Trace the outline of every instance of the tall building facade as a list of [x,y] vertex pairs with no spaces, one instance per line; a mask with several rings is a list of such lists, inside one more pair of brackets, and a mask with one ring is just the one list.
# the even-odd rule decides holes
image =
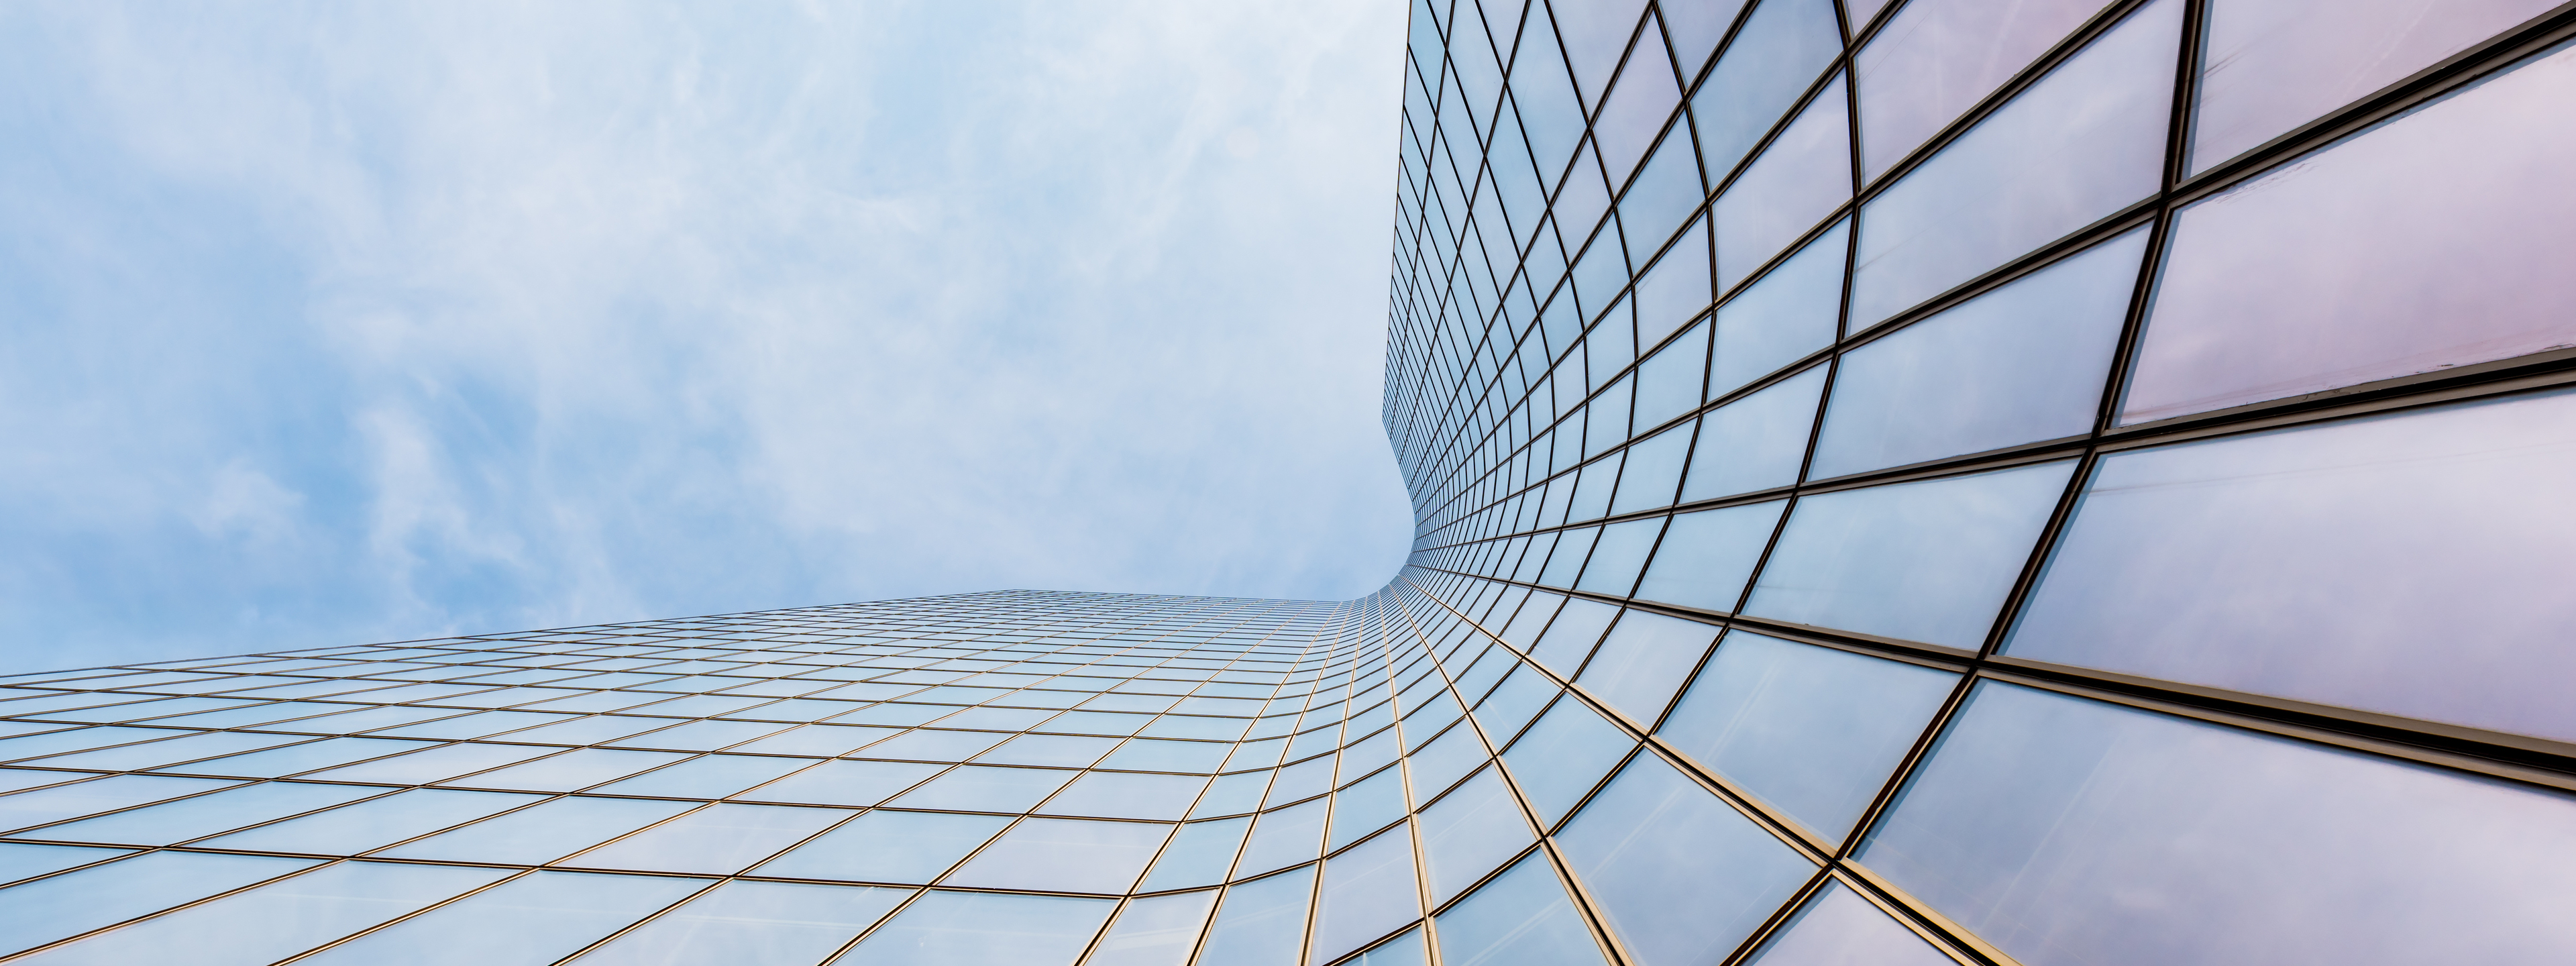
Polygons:
[[35,674],[0,679],[0,958],[9,963],[1380,966],[2566,962],[2576,955],[2576,446],[2576,10],[2531,0],[1714,0],[1418,0],[1410,20],[1385,423],[1418,512],[1415,555],[1382,592],[1344,603],[1007,592]]

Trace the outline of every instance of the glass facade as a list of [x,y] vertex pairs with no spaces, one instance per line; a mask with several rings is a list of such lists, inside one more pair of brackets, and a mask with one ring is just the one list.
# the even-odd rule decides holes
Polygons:
[[1411,17],[1384,417],[1418,514],[1414,556],[1378,594],[1338,603],[1014,591],[0,677],[0,959],[17,963],[1411,966],[2566,962],[2576,951],[2576,594],[2576,284],[2575,10],[2534,0],[1748,0],[1417,0]]

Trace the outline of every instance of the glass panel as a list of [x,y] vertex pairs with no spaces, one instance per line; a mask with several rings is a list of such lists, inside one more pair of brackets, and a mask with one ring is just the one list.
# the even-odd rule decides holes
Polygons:
[[534,806],[398,847],[384,853],[389,857],[526,864],[544,863],[697,807],[696,803],[630,799],[564,798]]
[[919,884],[933,881],[970,852],[1001,831],[1011,820],[1000,816],[883,811],[871,811],[759,867],[757,874],[784,877]]
[[1251,812],[1258,807],[1273,776],[1268,770],[1222,776],[1216,779],[1191,811],[1192,817],[1203,817]]
[[1223,883],[1253,819],[1247,817],[1183,824],[1142,887],[1146,892]]
[[1809,476],[1818,479],[2087,433],[2093,428],[2148,238],[2142,228],[1844,354]]
[[1172,825],[1031,818],[1020,823],[943,881],[954,886],[1123,894],[1129,891],[1173,829]]
[[152,742],[40,759],[27,763],[46,767],[120,771],[146,768],[195,759],[214,757],[309,740],[303,737],[232,732],[211,732]]
[[1788,485],[1797,482],[1826,380],[1826,368],[1817,366],[1715,410],[1702,418],[1700,434],[1681,493],[1683,503]]
[[1597,536],[1598,528],[1586,528],[1562,533],[1547,566],[1535,581],[1554,587],[1571,587]]
[[1840,78],[1825,86],[1801,113],[1732,184],[1713,206],[1719,289],[1730,289],[1852,196],[1847,100]]
[[1271,871],[1314,859],[1319,853],[1329,801],[1315,800],[1291,807],[1263,813],[1255,826],[1234,874],[1238,879]]
[[1412,839],[1409,828],[1393,828],[1326,862],[1317,910],[1310,964],[1321,964],[1421,917]]
[[538,966],[560,958],[709,884],[706,880],[653,876],[610,875],[539,871],[298,962],[371,966]]
[[952,809],[1017,813],[1026,812],[1075,777],[1079,772],[1045,769],[963,766],[893,800],[891,804],[909,808]]
[[1590,933],[1542,853],[1532,855],[1436,919],[1442,962],[1451,966],[1568,966],[1605,961]]
[[1234,747],[1230,743],[1137,739],[1128,742],[1099,764],[1101,768],[1187,772],[1204,774],[1216,771]]
[[604,786],[598,792],[610,794],[710,798],[724,797],[813,764],[811,759],[715,754],[687,761]]
[[1070,767],[1089,766],[1120,743],[1115,738],[1059,735],[1022,735],[1008,741],[978,757],[978,761],[985,763]]
[[339,855],[351,855],[488,816],[543,799],[542,795],[433,789],[416,789],[271,825],[222,836],[204,843],[208,847]]
[[311,860],[176,852],[150,852],[138,856],[0,890],[0,950],[13,952],[63,939],[166,908],[304,869],[316,864]]
[[1406,760],[1417,794],[1427,797],[1438,793],[1489,759],[1486,749],[1478,738],[1474,727],[1463,724],[1452,728],[1437,739],[1410,754]]
[[1848,256],[1850,223],[1846,220],[1824,233],[1717,310],[1708,395],[1716,398],[1830,345],[1835,340],[1842,307],[1844,266]]
[[2576,484],[2576,393],[2562,391],[2111,455],[2102,461],[2008,644],[2011,654],[2568,740],[2576,738],[2576,712],[2562,686],[2576,670],[2563,630],[2576,618],[2560,561],[2576,536],[2576,516],[2565,496]]
[[1315,877],[1315,867],[1309,866],[1229,888],[1199,962],[1232,966],[1295,966],[1305,932],[1309,900]]
[[1270,790],[1266,803],[1273,807],[1324,793],[1334,785],[1336,756],[1325,755],[1280,770]]
[[998,744],[1009,736],[997,733],[985,732],[915,730],[867,747],[863,754],[871,758],[956,762],[970,758]]
[[1435,904],[1444,903],[1535,841],[1523,813],[1496,769],[1488,768],[1421,813],[1420,824],[1431,897]]
[[1717,611],[1733,611],[1787,504],[1783,499],[1767,502],[1674,516],[1635,597]]
[[[1693,221],[1680,240],[1638,279],[1633,296],[1641,345],[1651,346],[1708,308],[1712,300],[1710,251],[1705,221]],[[1675,386],[1688,385],[1668,392],[1642,387],[1637,406],[1637,425],[1648,428],[1697,403],[1705,352],[1693,360],[1674,356],[1659,357],[1652,379]],[[1686,140],[1677,132],[1644,175],[1659,180],[1633,186],[1623,209],[1659,202],[1661,190],[1691,193],[1679,203],[1694,208],[1700,201],[1700,186]],[[1705,335],[1693,335],[1680,341],[1705,348]],[[1668,187],[1659,182],[1668,166],[1675,182]],[[1662,242],[1660,237],[1651,243],[1632,240],[1631,247]],[[1651,252],[1638,247],[1636,257],[1641,260]],[[1677,399],[1685,391],[1690,397],[1685,403]],[[1645,195],[1650,189],[1659,191],[1655,198]]]
[[199,774],[256,777],[277,777],[429,747],[432,742],[348,737],[336,737],[319,741],[224,757],[191,764],[168,766],[162,770]]
[[[1721,180],[1779,120],[1843,47],[1830,0],[1763,0],[1692,100],[1703,162],[1713,180]],[[1699,66],[1685,58],[1686,69]]]
[[[711,720],[693,722],[625,739],[614,743],[622,747],[708,751],[742,743],[782,731],[780,724]],[[524,734],[513,734],[513,740],[524,740]]]
[[1816,866],[1653,755],[1640,755],[1556,837],[1569,864],[1606,915],[1612,930],[1641,966],[1689,966],[1723,959],[1815,874]]
[[2207,24],[2207,44],[2191,153],[2193,171],[2203,170],[2557,6],[2552,0],[2227,0],[2212,5]]
[[1731,633],[1659,733],[1672,744],[1829,839],[1845,836],[1955,686],[1956,674],[1738,631]]
[[1409,811],[1399,769],[1388,769],[1341,790],[1334,798],[1327,851],[1333,851],[1404,816]]
[[[15,828],[40,825],[226,787],[235,784],[216,780],[151,776],[127,775],[0,796],[0,827]],[[63,778],[80,777],[64,773]]]
[[1859,860],[2024,963],[2161,964],[2184,962],[2319,962],[2367,964],[2551,962],[2576,945],[2576,922],[2545,896],[2576,894],[2576,870],[2559,858],[2576,852],[2576,801],[2565,795],[2013,686],[1982,683],[1930,758],[1859,852]]
[[571,719],[570,715],[533,712],[503,711],[488,711],[382,731],[383,736],[455,739],[479,738],[532,727],[563,722]]
[[1211,890],[1143,898],[1129,902],[1085,962],[1085,966],[1185,966],[1198,941],[1218,893]]
[[320,809],[383,793],[381,788],[274,782],[266,782],[197,797],[19,833],[20,837],[49,840],[147,845],[167,845],[294,814]]
[[0,881],[13,881],[51,873],[76,866],[131,854],[134,850],[96,847],[0,842],[0,867],[7,878]]
[[833,809],[736,804],[717,804],[565,861],[572,865],[595,868],[734,874],[849,816],[849,812]]
[[261,966],[490,883],[510,874],[512,870],[447,866],[344,862],[63,946],[16,962],[56,966],[183,962],[196,966]]
[[522,761],[557,752],[550,748],[491,744],[458,743],[424,750],[321,772],[307,777],[324,780],[417,785]]
[[744,798],[765,801],[858,806],[874,805],[940,772],[943,766],[928,764],[860,761],[826,761],[814,767],[742,794]]
[[669,752],[629,751],[586,748],[571,751],[554,757],[452,780],[447,783],[474,787],[550,791],[572,791],[596,785],[662,765],[686,759],[687,755]]
[[1560,700],[1502,755],[1541,822],[1552,827],[1636,744],[1626,733],[1569,695]]
[[[1656,518],[1611,524],[1604,527],[1576,588],[1583,591],[1625,597],[1636,583],[1639,571],[1663,526],[1664,519]],[[1676,465],[1679,454],[1674,453]]]
[[1635,721],[1650,727],[1716,637],[1718,627],[1632,610],[1625,613],[1575,681]]
[[2576,158],[2576,130],[2530,120],[2553,115],[2576,96],[2576,47],[2559,50],[2181,211],[2120,419],[2138,422],[2576,345],[2576,293],[2553,281],[2576,251],[2576,200],[2559,186]]
[[822,755],[828,756],[844,754],[881,739],[893,732],[875,727],[818,724],[794,729],[735,748],[736,752],[775,754]]
[[1780,932],[1774,934],[1748,962],[1748,966],[1955,966],[1955,961],[1839,883],[1829,880]]
[[[1497,743],[1506,743],[1559,693],[1560,688],[1534,667],[1523,666],[1474,709],[1475,719]],[[1453,780],[1483,761],[1483,750],[1470,739],[1455,750],[1459,762],[1447,777]],[[1441,774],[1434,766],[1447,763],[1435,752],[1436,746],[1415,753],[1417,784],[1426,776]]]
[[1186,814],[1208,780],[1192,776],[1116,773],[1088,773],[1047,802],[1040,811],[1049,814],[1145,819],[1178,820]]
[[910,896],[909,890],[745,881],[733,881],[715,889],[574,960],[584,966],[813,966]]
[[2067,482],[2073,462],[2058,462],[1979,474],[1824,494],[1800,499],[1746,606],[1747,614],[1971,649],[1979,647]]
[[1871,201],[1865,208],[1850,315],[1855,330],[1877,322],[2155,192],[2160,186],[2183,2],[2160,0],[2141,9]]
[[[1626,455],[1625,465],[1610,512],[1615,515],[1667,506],[1673,503],[1692,438],[1692,426],[1683,424],[1630,447]],[[1695,405],[1698,391],[1697,374],[1694,368],[1689,389],[1691,405]],[[1694,347],[1692,353],[1703,351]]]
[[[1854,58],[1859,86],[1865,176],[1872,179],[2026,67],[2105,6],[2100,0],[2048,0],[2003,4],[1963,0],[1918,0],[1909,4]],[[1855,11],[1855,28],[1867,16]]]
[[1619,607],[1588,600],[1574,599],[1568,601],[1544,634],[1530,648],[1530,658],[1569,675],[1576,669],[1619,612]]

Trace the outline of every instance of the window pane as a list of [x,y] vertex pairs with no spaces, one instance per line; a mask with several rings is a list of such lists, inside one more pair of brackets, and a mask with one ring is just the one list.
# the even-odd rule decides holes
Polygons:
[[1034,818],[1023,821],[943,881],[952,886],[1121,894],[1128,892],[1172,830],[1172,826],[1155,823],[1108,822]]
[[278,777],[430,747],[431,742],[351,737],[337,737],[320,741],[219,758],[185,765],[171,766],[165,770],[196,774],[260,777]]
[[1409,828],[1393,828],[1326,862],[1317,911],[1310,965],[1323,963],[1421,917],[1412,839]]
[[1590,692],[1640,724],[1651,726],[1716,637],[1716,626],[1630,610],[1623,615],[1576,680]]
[[1062,735],[1032,735],[1013,738],[978,757],[977,761],[985,763],[1070,767],[1089,766],[1120,743],[1115,738]]
[[[1609,511],[1614,515],[1667,506],[1673,503],[1692,438],[1692,428],[1687,422],[1628,448],[1616,496]],[[1678,408],[1686,410],[1697,404],[1698,385],[1695,375],[1689,390],[1690,402]]]
[[1532,855],[1436,919],[1443,963],[1453,966],[1566,966],[1605,962],[1598,948],[1543,853]]
[[571,751],[554,757],[452,780],[447,783],[472,787],[548,791],[572,791],[596,785],[689,757],[680,753],[613,750],[586,748]]
[[[2101,0],[2059,0],[2003,4],[1964,0],[1916,0],[1905,7],[1857,56],[1865,177],[1873,178],[2024,68],[2103,7]],[[1861,26],[1866,16],[1855,9],[1853,27]]]
[[557,751],[549,748],[492,744],[459,743],[422,750],[379,760],[324,771],[307,777],[324,780],[416,785],[518,762]]
[[871,811],[761,866],[757,873],[769,876],[915,884],[931,882],[1011,822],[1001,816],[887,811]]
[[544,863],[697,807],[697,803],[605,798],[563,798],[501,816],[395,848],[384,854],[390,857],[528,864]]
[[1335,850],[1402,817],[1409,811],[1399,769],[1388,769],[1339,791],[1334,798],[1327,851]]
[[1749,966],[1954,966],[1956,962],[1838,882],[1830,881],[1777,933],[1748,962]]
[[1420,824],[1433,903],[1444,903],[1534,841],[1523,813],[1497,770],[1488,768],[1421,813]]
[[1018,813],[1025,812],[1072,779],[1079,772],[1045,769],[964,766],[951,771],[924,785],[893,800],[892,804],[911,808],[950,809]]
[[2059,462],[1979,474],[1831,493],[1800,499],[1746,607],[1748,613],[1784,620],[1972,649],[1979,647],[2063,489],[2074,463]]
[[1616,606],[1583,599],[1570,599],[1563,607],[1544,634],[1529,648],[1531,659],[1566,674],[1573,673],[1621,610]]
[[13,952],[48,943],[173,906],[314,866],[312,860],[173,852],[150,852],[127,859],[14,886],[0,891],[0,949]]
[[208,847],[340,855],[351,855],[488,816],[543,799],[541,795],[432,789],[416,789],[283,822],[222,836],[204,843]]
[[2153,193],[2160,187],[2183,2],[2159,0],[2135,13],[1871,201],[1865,209],[1850,316],[1855,330],[1877,322]]
[[2262,0],[2227,0],[2212,5],[2191,151],[2193,171],[2212,166],[2556,6],[2551,0]]
[[[709,751],[746,742],[785,730],[783,726],[775,723],[704,720],[656,731],[615,742],[620,747]],[[513,739],[522,739],[523,735],[512,735]]]
[[2576,670],[2563,630],[2576,616],[2560,563],[2576,535],[2576,514],[2565,497],[2576,484],[2576,393],[2560,391],[2106,456],[2009,642],[2010,654],[2562,739],[2576,739],[2576,714],[2562,686]]
[[886,737],[891,731],[872,727],[817,724],[794,729],[735,748],[736,752],[751,753],[815,755],[841,755]]
[[210,732],[153,742],[39,759],[26,763],[48,767],[117,771],[147,768],[196,759],[227,755],[308,740],[302,737],[235,732]]
[[[1763,0],[1692,101],[1702,157],[1713,179],[1724,178],[1840,52],[1841,45],[1832,5],[1824,0]],[[1684,57],[1685,70],[1696,72],[1695,57]]]
[[1318,854],[1329,804],[1327,800],[1315,800],[1299,805],[1261,814],[1233,876],[1238,879],[1261,874],[1301,862],[1312,861]]
[[448,866],[344,862],[86,939],[17,962],[60,966],[182,962],[197,966],[258,966],[270,963],[500,879],[512,870]]
[[1146,892],[1223,883],[1226,879],[1253,818],[1248,816],[1214,821],[1183,824],[1141,888]]
[[2138,422],[2576,345],[2576,294],[2556,280],[2576,251],[2576,198],[2562,188],[2563,175],[2576,161],[2576,130],[2531,119],[2555,116],[2576,94],[2576,48],[2562,48],[2182,211],[2120,418]]
[[1185,966],[1199,939],[1218,892],[1213,890],[1134,899],[1124,909],[1085,962],[1085,966]]
[[[91,781],[0,796],[0,827],[15,828],[38,825],[224,788],[235,783],[204,779],[132,775],[119,775]],[[57,773],[63,778],[81,777],[75,774]]]
[[1100,763],[1099,767],[1151,771],[1191,772],[1203,774],[1216,771],[1234,747],[1227,743],[1139,739],[1130,740]]
[[954,762],[970,758],[998,744],[1009,736],[1004,734],[989,732],[915,730],[867,747],[861,753],[870,758]]
[[1719,288],[1731,288],[1852,196],[1847,101],[1840,78],[1828,84],[1716,202],[1711,212],[1715,227]]
[[1173,820],[1182,818],[1208,781],[1202,777],[1173,775],[1089,772],[1044,804],[1040,811],[1047,814]]
[[7,869],[8,881],[30,878],[93,862],[97,862],[131,853],[135,850],[97,847],[0,842],[0,869]]
[[849,816],[850,812],[834,809],[737,804],[716,804],[565,861],[570,865],[597,868],[732,874],[771,856]]
[[1199,962],[1232,966],[1295,966],[1305,930],[1310,893],[1314,885],[1315,867],[1310,866],[1229,888]]
[[876,804],[941,771],[943,766],[929,764],[863,761],[826,761],[814,767],[744,793],[743,798],[765,801],[860,806]]
[[653,876],[611,875],[539,871],[327,951],[298,963],[392,966],[536,966],[549,963],[710,884],[708,880]]
[[1680,499],[1688,502],[1795,484],[1814,424],[1819,400],[1826,381],[1826,368],[1819,366],[1717,409],[1702,418],[1700,432]]
[[1575,587],[1580,590],[1614,596],[1627,596],[1637,580],[1639,571],[1663,526],[1664,520],[1657,518],[1606,525]]
[[146,845],[166,845],[290,815],[338,805],[384,792],[379,788],[301,783],[265,782],[187,799],[19,833],[20,837],[48,840]]
[[1956,674],[1738,631],[1729,634],[1659,734],[1676,747],[1832,840],[1846,835],[1956,685]]
[[[1221,776],[1214,781],[1191,811],[1191,817],[1206,817],[1250,812],[1258,808],[1274,773],[1265,770]],[[1274,747],[1272,754],[1278,753]]]
[[599,789],[601,794],[614,794],[706,798],[724,797],[813,764],[811,759],[721,754],[712,754],[610,784]]
[[1779,519],[1785,500],[1676,515],[1672,520],[1635,595],[1639,599],[1653,600],[1719,611],[1733,610]]
[[1715,318],[1715,340],[1708,390],[1710,398],[1721,396],[1827,346],[1835,340],[1842,306],[1844,267],[1848,257],[1848,220],[1829,230],[1718,309]]
[[1689,966],[1721,959],[1755,930],[1815,873],[1815,865],[1652,755],[1640,755],[1556,837],[1576,875],[1607,914],[1612,929],[1641,966]]
[[574,960],[583,966],[813,966],[908,897],[909,890],[745,881],[734,881],[717,888]]
[[2142,228],[1844,354],[1809,476],[1818,479],[2091,432],[2146,247]]
[[2576,872],[2558,858],[2576,852],[2576,801],[2560,794],[2014,686],[1983,683],[1859,854],[1861,861],[2026,964],[2052,964],[2550,962],[2576,943],[2576,922],[2545,897],[2576,893]]

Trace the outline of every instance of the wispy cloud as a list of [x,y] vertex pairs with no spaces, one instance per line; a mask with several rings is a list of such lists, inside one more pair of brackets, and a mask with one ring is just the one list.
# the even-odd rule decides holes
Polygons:
[[57,665],[1018,586],[1340,598],[1373,589],[1401,562],[1409,519],[1377,420],[1403,6],[1382,2],[1303,4],[493,4],[249,5],[178,13],[160,5],[18,4],[1,11],[0,294],[0,424],[11,440],[0,485],[0,625],[12,666]]

